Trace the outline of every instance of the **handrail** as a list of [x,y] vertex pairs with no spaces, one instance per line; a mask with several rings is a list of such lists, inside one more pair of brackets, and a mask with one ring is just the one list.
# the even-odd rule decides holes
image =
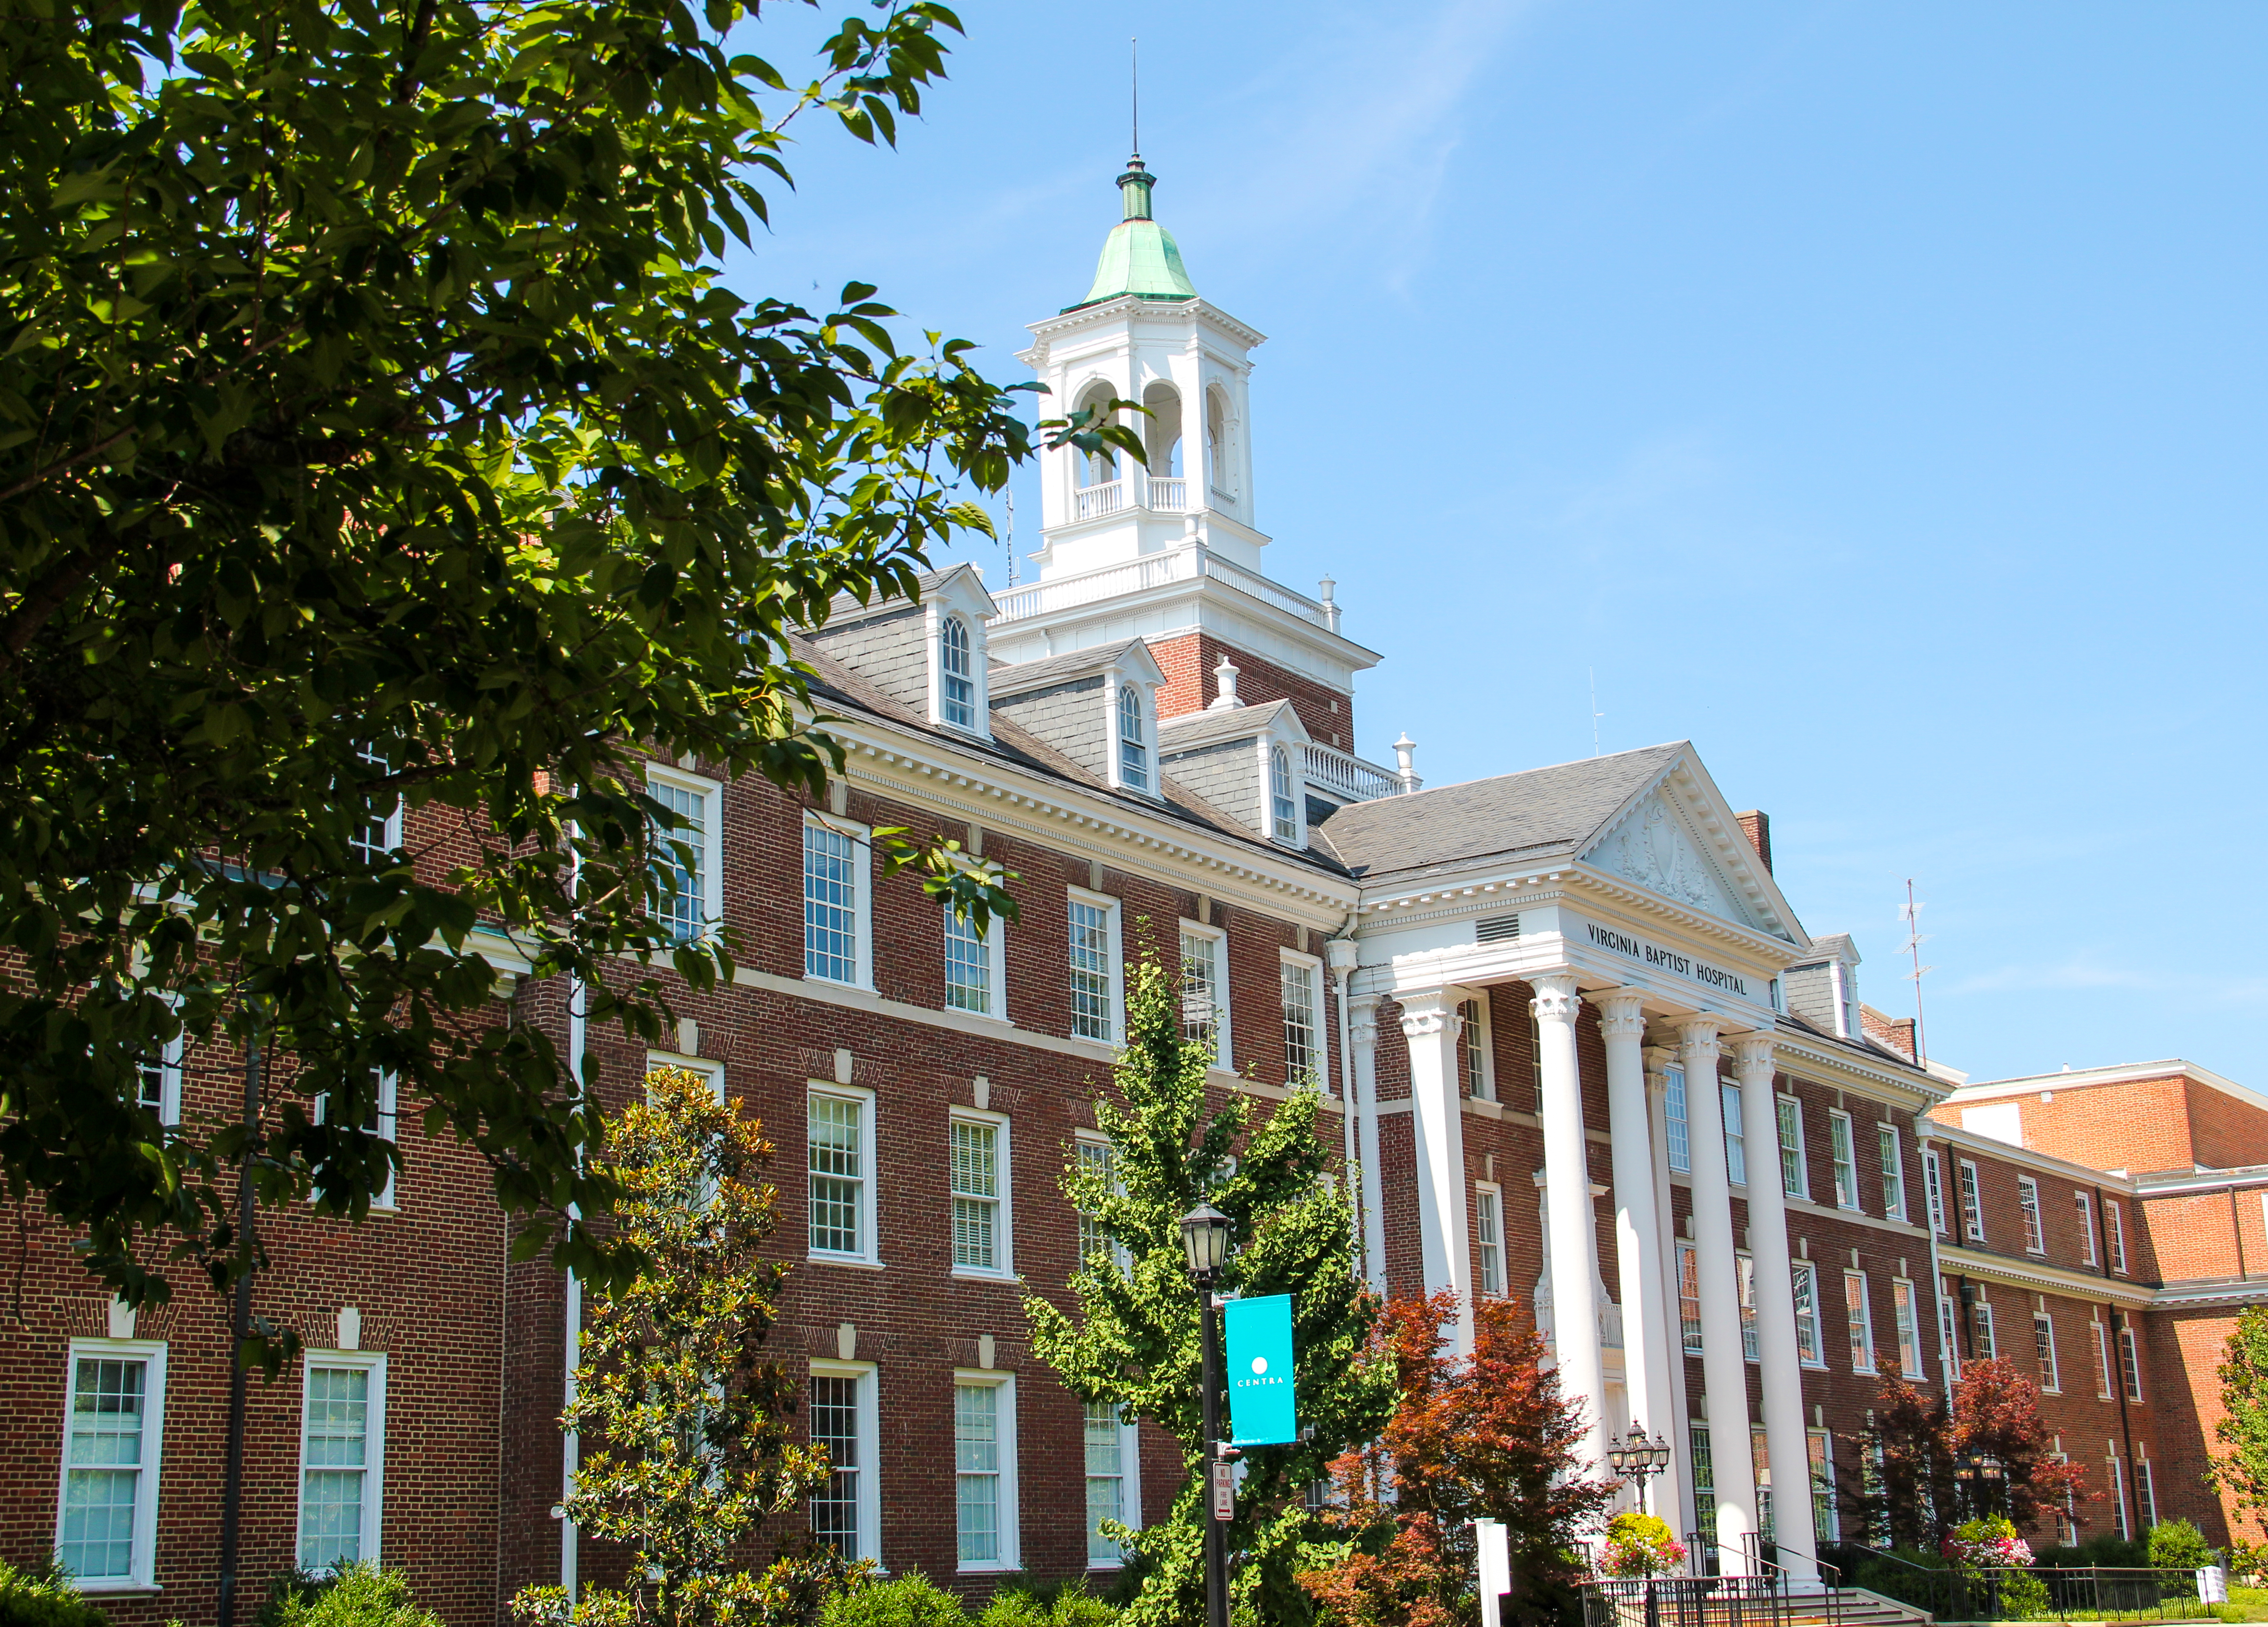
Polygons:
[[[2126,1616],[2208,1616],[2213,1612],[2198,1600],[2194,1572],[2159,1567],[2049,1566],[1973,1566],[1932,1569],[1886,1550],[1869,1550],[1867,1564],[1890,1566],[1893,1573],[1874,1579],[1893,1585],[1874,1590],[1946,1621],[1978,1621],[2009,1617],[2011,1603],[2021,1616],[2101,1620]],[[2029,1593],[2033,1596],[2012,1601],[2011,1592]]]

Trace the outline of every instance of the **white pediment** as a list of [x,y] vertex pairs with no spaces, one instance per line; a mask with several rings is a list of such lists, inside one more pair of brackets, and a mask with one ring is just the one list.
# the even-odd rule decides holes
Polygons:
[[1584,856],[1588,861],[1628,881],[1691,908],[1743,926],[1756,928],[1760,923],[1741,900],[1741,890],[1722,872],[1697,837],[1690,817],[1666,789],[1657,788],[1637,801]]

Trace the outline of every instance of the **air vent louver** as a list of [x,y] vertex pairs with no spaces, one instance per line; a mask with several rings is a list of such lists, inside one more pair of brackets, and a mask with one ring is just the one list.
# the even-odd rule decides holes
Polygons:
[[1482,919],[1477,922],[1476,930],[1476,940],[1481,943],[1502,942],[1517,939],[1520,935],[1520,917],[1517,914]]

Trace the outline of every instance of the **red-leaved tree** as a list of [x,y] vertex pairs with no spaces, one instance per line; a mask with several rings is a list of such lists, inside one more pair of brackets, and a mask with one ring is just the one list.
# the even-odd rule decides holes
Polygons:
[[1469,1358],[1452,1354],[1443,1333],[1458,1311],[1454,1293],[1390,1300],[1373,1336],[1397,1369],[1400,1400],[1386,1431],[1370,1447],[1344,1454],[1332,1467],[1341,1504],[1325,1516],[1349,1545],[1340,1557],[1299,1578],[1329,1621],[1348,1627],[1447,1627],[1476,1618],[1474,1520],[1493,1519],[1506,1527],[1515,1579],[1524,1593],[1573,1579],[1580,1571],[1567,1557],[1613,1499],[1615,1483],[1578,1478],[1585,1425],[1579,1404],[1562,1395],[1556,1373],[1543,1369],[1543,1343],[1513,1299],[1487,1299],[1474,1307],[1475,1347]]
[[[2091,1500],[2081,1466],[2054,1460],[2051,1431],[2040,1414],[2037,1386],[2006,1358],[1969,1363],[1948,1405],[1940,1395],[1895,1379],[1883,1382],[1859,1442],[1868,1470],[1867,1489],[1854,1502],[1867,1539],[1934,1551],[1955,1525],[1970,1518],[1998,1515],[2029,1531],[2066,1507],[2079,1523],[2078,1505]],[[1962,1478],[1956,1469],[1971,1455],[1988,1461],[1993,1471]]]

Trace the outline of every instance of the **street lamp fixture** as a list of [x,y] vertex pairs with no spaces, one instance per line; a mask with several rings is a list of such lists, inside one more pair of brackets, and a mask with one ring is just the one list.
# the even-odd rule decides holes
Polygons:
[[1204,1540],[1208,1627],[1229,1627],[1226,1535],[1235,1503],[1233,1461],[1238,1454],[1222,1437],[1220,1301],[1213,1291],[1226,1267],[1234,1222],[1208,1204],[1202,1204],[1180,1221],[1186,1257],[1199,1303],[1201,1342],[1201,1391],[1206,1479],[1203,1489],[1208,1513]]
[[1216,1281],[1226,1264],[1233,1224],[1230,1218],[1208,1204],[1202,1204],[1180,1221],[1190,1275],[1197,1283],[1208,1285]]
[[1609,1445],[1606,1454],[1609,1464],[1616,1477],[1635,1482],[1641,1507],[1645,1506],[1647,1483],[1668,1466],[1673,1454],[1669,1446],[1658,1433],[1649,1439],[1641,1424],[1635,1420],[1623,1440]]

